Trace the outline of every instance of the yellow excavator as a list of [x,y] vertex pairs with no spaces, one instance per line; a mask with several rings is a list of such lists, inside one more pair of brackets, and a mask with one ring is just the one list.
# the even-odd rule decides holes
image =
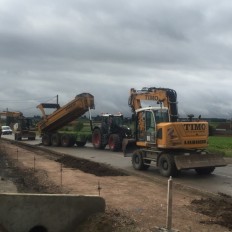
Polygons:
[[[193,121],[193,115],[190,115],[189,119],[185,121],[180,121],[178,117],[177,98],[177,94],[174,89],[150,87],[139,90],[135,90],[133,87],[130,91],[129,104],[132,110],[135,123],[134,135],[134,139],[123,139],[123,148],[124,156],[132,156],[132,164],[135,169],[140,170],[145,170],[152,166],[158,167],[162,176],[176,176],[180,170],[187,169],[194,169],[199,174],[209,174],[213,172],[216,167],[227,165],[225,161],[221,156],[214,154],[209,154],[206,150],[208,143],[208,122],[202,120],[199,118]],[[156,104],[153,106],[145,104],[152,104]]]

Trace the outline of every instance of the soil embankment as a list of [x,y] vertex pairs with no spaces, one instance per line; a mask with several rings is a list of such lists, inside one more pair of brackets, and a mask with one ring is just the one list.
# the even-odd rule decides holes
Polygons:
[[[113,231],[153,231],[156,226],[161,227],[165,227],[166,221],[166,201],[167,187],[155,182],[138,177],[127,175],[119,170],[116,170],[108,166],[68,156],[61,156],[30,148],[19,147],[7,141],[0,141],[0,174],[1,178],[0,182],[1,190],[8,186],[13,192],[17,190],[19,192],[44,193],[66,193],[88,195],[94,195],[99,194],[106,199],[107,209],[105,214],[95,215],[82,224],[77,230],[82,232]],[[173,200],[173,227],[181,231],[230,231],[232,228],[231,214],[232,210],[232,201],[231,197],[223,195],[211,196],[207,196],[197,193],[180,189],[174,189]]]

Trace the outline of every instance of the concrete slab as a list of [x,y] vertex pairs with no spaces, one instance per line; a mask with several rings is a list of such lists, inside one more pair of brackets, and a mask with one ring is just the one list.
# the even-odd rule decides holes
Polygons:
[[91,215],[98,212],[105,212],[105,201],[103,198],[96,196],[88,196],[56,194],[32,194],[0,193],[0,228],[5,232],[69,232],[74,231],[78,224]]
[[8,193],[12,192],[13,193],[17,192],[17,188],[15,184],[14,185],[13,181],[9,180],[2,175],[0,177],[0,193]]

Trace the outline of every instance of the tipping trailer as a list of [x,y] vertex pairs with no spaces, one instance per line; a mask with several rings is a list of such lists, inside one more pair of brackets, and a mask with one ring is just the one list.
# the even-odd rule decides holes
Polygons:
[[[58,131],[69,123],[85,114],[89,110],[94,108],[94,98],[92,94],[86,93],[82,93],[78,95],[74,99],[62,107],[58,104],[48,103],[42,103],[36,107],[41,110],[42,114],[42,119],[37,125],[41,135],[42,139],[42,144],[46,146],[63,146],[65,147],[72,146],[76,143],[77,146],[83,146],[86,144],[87,138],[85,135],[81,136],[76,132],[63,132],[61,133]],[[53,113],[47,116],[44,109],[56,109]]]

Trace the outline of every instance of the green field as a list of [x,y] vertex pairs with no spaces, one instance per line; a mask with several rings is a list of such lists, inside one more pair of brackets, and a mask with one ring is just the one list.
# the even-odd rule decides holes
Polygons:
[[215,153],[219,153],[223,154],[223,155],[228,157],[232,157],[232,137],[218,136],[210,136],[209,139],[209,145],[208,150]]

